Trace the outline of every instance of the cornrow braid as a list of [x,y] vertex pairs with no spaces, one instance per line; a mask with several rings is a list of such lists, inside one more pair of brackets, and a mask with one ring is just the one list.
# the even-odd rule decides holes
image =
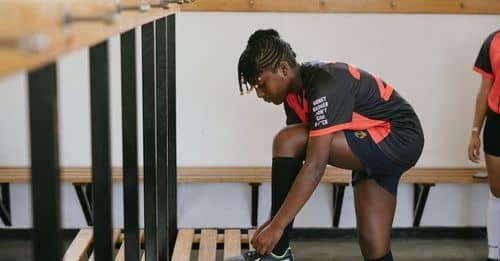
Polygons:
[[248,41],[246,48],[240,56],[238,64],[238,78],[240,94],[244,95],[244,87],[249,92],[256,86],[259,75],[266,70],[270,70],[274,72],[279,62],[284,61],[295,67],[297,65],[295,53],[287,42],[282,39],[277,31],[273,29],[269,29],[265,30],[258,30],[251,35]]

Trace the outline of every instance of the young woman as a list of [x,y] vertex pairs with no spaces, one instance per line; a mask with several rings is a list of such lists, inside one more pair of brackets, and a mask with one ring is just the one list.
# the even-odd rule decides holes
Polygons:
[[376,76],[346,63],[327,61],[321,61],[298,64],[294,52],[289,44],[283,40],[275,30],[258,30],[251,36],[238,64],[238,77],[241,93],[255,89],[257,96],[265,101],[279,105],[284,103],[288,126],[275,135],[273,146],[272,175],[272,218],[259,227],[251,243],[257,249],[227,260],[293,260],[289,243],[293,220],[314,191],[321,179],[327,164],[353,171],[353,181],[359,243],[365,260],[393,260],[390,245],[390,236],[395,209],[398,183],[402,174],[416,163],[421,153],[424,141],[423,132],[418,118],[411,106],[387,83]]
[[488,219],[487,226],[489,250],[488,256],[488,260],[500,260],[500,78],[500,30],[489,35],[482,45],[474,67],[474,71],[478,72],[482,77],[481,85],[476,100],[475,113],[468,152],[470,160],[477,163],[479,162],[479,152],[481,143],[479,135],[486,115],[483,137],[484,148],[490,191],[487,217]]

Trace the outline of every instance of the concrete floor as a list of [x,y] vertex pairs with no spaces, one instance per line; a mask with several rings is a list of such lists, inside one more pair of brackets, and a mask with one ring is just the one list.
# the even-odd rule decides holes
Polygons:
[[[432,260],[447,261],[456,261],[460,260],[473,261],[486,261],[486,241],[477,239],[457,240],[445,239],[441,240],[403,239],[397,239],[392,241],[393,252],[395,260],[402,261]],[[337,239],[330,241],[296,241],[292,242],[292,247],[294,251],[295,260],[300,261],[334,261],[338,260],[345,261],[363,261],[356,239]],[[27,261],[31,260],[31,242],[24,240],[16,240],[12,241],[0,240],[0,261]],[[223,252],[219,251],[217,260],[222,260]],[[191,260],[197,260],[197,256],[194,252]]]
[[[394,259],[400,261],[432,260],[449,261],[462,260],[479,261],[485,261],[487,253],[486,240],[423,240],[411,239],[409,240],[399,239],[392,241],[392,247]],[[294,242],[292,246],[295,251],[296,260],[301,261],[330,261],[339,260],[346,261],[363,260],[356,240],[337,240],[335,241]]]
[[[486,240],[456,240],[444,239],[442,240],[398,239],[392,241],[393,255],[395,260],[400,261],[425,261],[429,260],[438,261],[485,261],[487,253]],[[292,242],[292,247],[294,255],[296,261],[362,261],[363,259],[356,240],[354,239],[338,239],[333,241],[296,241]],[[223,254],[222,250],[217,252],[217,260],[222,260]],[[194,252],[191,260],[197,260],[197,256]]]

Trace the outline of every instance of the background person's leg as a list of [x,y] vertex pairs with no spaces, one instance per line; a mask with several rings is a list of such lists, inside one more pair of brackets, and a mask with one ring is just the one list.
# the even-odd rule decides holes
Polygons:
[[488,254],[488,258],[495,260],[496,259],[500,259],[500,158],[492,155],[486,154],[485,156],[488,173],[489,184],[490,188],[490,194],[488,203],[487,224],[487,230],[489,250]]

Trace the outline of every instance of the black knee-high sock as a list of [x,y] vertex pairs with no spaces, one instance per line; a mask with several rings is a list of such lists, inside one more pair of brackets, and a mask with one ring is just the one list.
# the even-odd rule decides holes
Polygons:
[[[272,199],[271,214],[273,218],[280,208],[286,197],[302,165],[302,160],[297,158],[285,157],[275,157],[272,162]],[[285,229],[280,240],[273,250],[272,252],[276,255],[283,255],[289,247],[290,238],[291,230],[292,232],[293,220]]]
[[366,259],[365,257],[365,261],[393,261],[392,253],[390,250],[389,253],[388,253],[383,257],[376,259]]

